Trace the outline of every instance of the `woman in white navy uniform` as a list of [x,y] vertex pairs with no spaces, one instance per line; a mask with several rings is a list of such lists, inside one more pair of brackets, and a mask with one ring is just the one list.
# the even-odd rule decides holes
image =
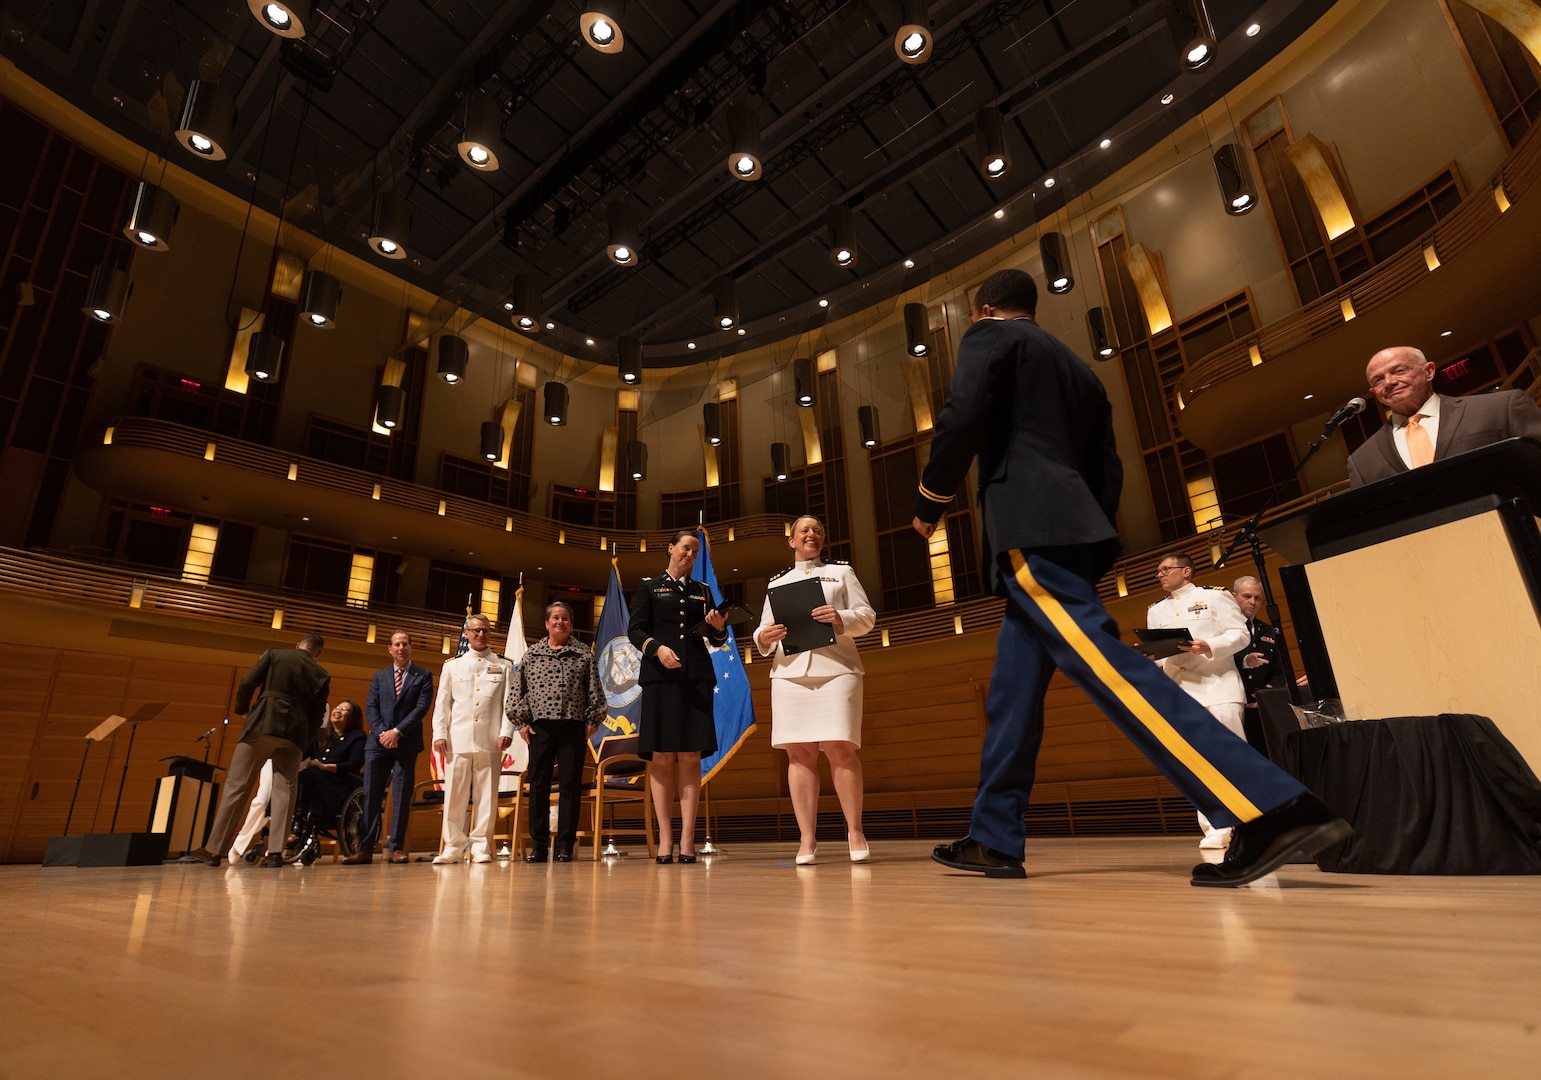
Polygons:
[[850,858],[854,862],[866,861],[870,853],[862,827],[863,774],[857,752],[861,742],[863,670],[855,639],[873,628],[876,615],[857,577],[848,565],[823,562],[824,528],[817,518],[805,515],[794,522],[789,542],[797,560],[794,566],[770,581],[769,590],[813,577],[821,581],[826,603],[810,612],[815,620],[831,625],[836,635],[832,646],[786,655],[780,643],[787,633],[785,625],[775,622],[768,594],[754,639],[761,656],[774,656],[771,673],[772,745],[787,750],[789,791],[801,834],[797,865],[814,863],[819,789],[818,755],[821,747],[830,763],[832,776],[847,826]]

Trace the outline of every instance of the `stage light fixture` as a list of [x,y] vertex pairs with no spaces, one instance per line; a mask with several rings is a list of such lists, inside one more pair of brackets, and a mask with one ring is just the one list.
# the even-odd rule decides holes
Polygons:
[[788,466],[790,455],[790,448],[788,444],[783,442],[773,442],[770,446],[770,453],[772,465],[772,473],[776,481],[783,482],[787,479],[789,471]]
[[625,5],[619,0],[589,0],[580,16],[580,29],[583,39],[589,46],[602,53],[612,54],[621,52],[624,46],[624,36],[621,23]]
[[455,385],[465,380],[469,356],[468,343],[461,337],[451,334],[444,334],[439,338],[437,348],[437,374],[446,384]]
[[250,378],[263,382],[271,382],[276,381],[280,372],[285,348],[285,341],[277,334],[261,331],[253,332],[249,337],[245,372]]
[[1241,149],[1236,143],[1226,143],[1215,151],[1213,160],[1222,195],[1225,212],[1229,215],[1239,216],[1250,212],[1257,204],[1257,191]]
[[714,318],[713,323],[717,329],[724,331],[733,329],[738,324],[739,314],[736,293],[736,285],[732,278],[724,276],[714,280],[713,285]]
[[1110,359],[1116,354],[1118,347],[1116,330],[1109,309],[1100,306],[1091,308],[1087,315],[1087,324],[1094,356],[1100,360]]
[[816,398],[816,375],[812,358],[803,357],[794,359],[793,364],[795,399],[798,406],[806,408],[814,406]]
[[485,93],[473,91],[466,94],[462,107],[462,136],[457,145],[458,155],[468,165],[481,171],[493,171],[499,167],[496,149],[502,140],[503,111],[499,104]]
[[302,277],[301,292],[300,317],[314,327],[328,329],[335,327],[341,292],[340,280],[325,271],[307,270]]
[[175,132],[175,136],[181,145],[199,157],[215,161],[225,160],[233,135],[236,113],[236,103],[214,83],[194,79],[188,86]]
[[513,325],[522,332],[528,333],[536,331],[541,325],[539,320],[540,312],[543,307],[543,294],[539,283],[532,275],[520,274],[514,277],[510,297],[504,306],[510,313]]
[[856,241],[854,217],[850,208],[842,204],[831,207],[828,212],[827,219],[831,235],[830,260],[835,267],[845,269],[854,268],[858,261],[858,250]]
[[928,316],[925,306],[919,303],[904,304],[903,313],[907,352],[913,357],[924,357],[930,353]]
[[997,107],[987,106],[975,111],[975,133],[978,167],[981,174],[986,180],[996,180],[1007,176],[1011,169],[1011,160],[1006,143],[1004,114]]
[[135,186],[130,204],[130,213],[122,231],[127,238],[141,248],[154,251],[166,251],[170,249],[170,234],[179,215],[179,201],[169,192],[146,181],[139,181]]
[[310,19],[312,6],[309,0],[247,0],[249,9],[261,26],[277,36],[288,39],[299,39],[305,37],[307,32],[306,26]]
[[621,381],[629,385],[639,384],[641,378],[643,354],[640,340],[636,335],[624,334],[617,338],[618,358],[618,371]]
[[720,446],[723,441],[721,433],[721,411],[720,404],[716,402],[705,402],[703,406],[703,422],[705,441],[712,446]]
[[82,306],[83,311],[100,322],[112,324],[120,320],[132,291],[132,285],[127,272],[102,264],[94,269],[89,280],[86,298]]
[[895,35],[894,45],[897,56],[905,63],[916,65],[926,62],[931,56],[933,48],[933,39],[930,29],[926,0],[904,0],[902,7],[902,22]]
[[1068,246],[1063,235],[1057,232],[1047,232],[1040,237],[1039,246],[1046,286],[1049,292],[1056,294],[1066,294],[1074,288],[1074,280],[1071,273]]
[[730,174],[739,180],[750,181],[759,179],[763,174],[759,120],[753,109],[742,105],[734,105],[727,108],[726,117],[729,134],[729,149],[727,163]]
[[863,405],[858,408],[858,422],[862,447],[870,450],[876,447],[880,441],[878,408],[871,405]]
[[481,424],[480,431],[480,452],[482,457],[489,462],[496,462],[502,457],[503,431],[502,426],[495,421],[486,421]]
[[378,392],[376,419],[379,426],[393,431],[402,423],[405,406],[405,393],[401,387],[392,385],[380,385]]
[[637,440],[627,442],[627,469],[632,481],[640,481],[646,479],[647,455],[647,448],[645,443]]
[[635,211],[630,201],[623,197],[610,201],[606,207],[608,232],[607,256],[619,266],[635,266],[639,260],[638,248],[639,233]]
[[545,415],[549,425],[556,426],[565,426],[567,422],[568,398],[568,388],[560,382],[549,381],[544,384]]
[[1168,25],[1173,41],[1178,46],[1181,66],[1188,71],[1197,71],[1212,61],[1217,49],[1217,37],[1204,0],[1168,0]]
[[378,254],[391,260],[404,260],[407,254],[406,243],[411,227],[411,215],[410,208],[403,198],[391,190],[376,197],[369,235],[367,239],[368,245]]

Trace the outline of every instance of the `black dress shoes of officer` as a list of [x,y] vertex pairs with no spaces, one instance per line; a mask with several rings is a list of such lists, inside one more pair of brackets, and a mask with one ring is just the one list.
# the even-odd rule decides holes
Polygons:
[[170,863],[181,863],[185,864],[198,863],[217,868],[220,864],[221,858],[202,847],[189,851],[179,858],[165,860]]
[[1332,811],[1315,796],[1307,792],[1247,823],[1235,827],[1230,843],[1222,862],[1198,864],[1192,871],[1191,884],[1195,886],[1234,887],[1249,883],[1270,873],[1292,860],[1298,852],[1308,858],[1335,844],[1345,841],[1352,835],[1352,827]]
[[285,864],[284,858],[281,854],[274,852],[267,852],[257,864],[259,868],[282,868]]
[[931,857],[934,861],[953,869],[982,873],[989,878],[1025,878],[1026,874],[1021,859],[1003,854],[966,836],[949,844],[936,846]]
[[525,854],[524,859],[526,863],[544,863],[548,862],[548,847],[544,844],[535,844]]
[[568,862],[572,861],[572,849],[570,845],[562,844],[557,844],[554,850],[553,859],[556,862]]

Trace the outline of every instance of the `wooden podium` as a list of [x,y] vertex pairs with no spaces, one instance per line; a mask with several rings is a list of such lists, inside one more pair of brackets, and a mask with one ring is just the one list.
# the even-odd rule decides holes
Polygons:
[[1350,491],[1261,528],[1262,537],[1290,563],[1280,574],[1314,697],[1339,697],[1348,716],[1362,719],[1469,712],[1490,717],[1538,776],[1541,770],[1541,537],[1535,512],[1541,507],[1541,441],[1511,439]]

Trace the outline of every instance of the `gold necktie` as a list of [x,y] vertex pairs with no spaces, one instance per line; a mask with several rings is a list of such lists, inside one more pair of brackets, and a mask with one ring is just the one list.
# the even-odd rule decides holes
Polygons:
[[1434,456],[1434,449],[1427,430],[1421,426],[1422,414],[1416,414],[1408,418],[1406,428],[1406,440],[1409,459],[1412,467],[1416,468],[1432,463]]

